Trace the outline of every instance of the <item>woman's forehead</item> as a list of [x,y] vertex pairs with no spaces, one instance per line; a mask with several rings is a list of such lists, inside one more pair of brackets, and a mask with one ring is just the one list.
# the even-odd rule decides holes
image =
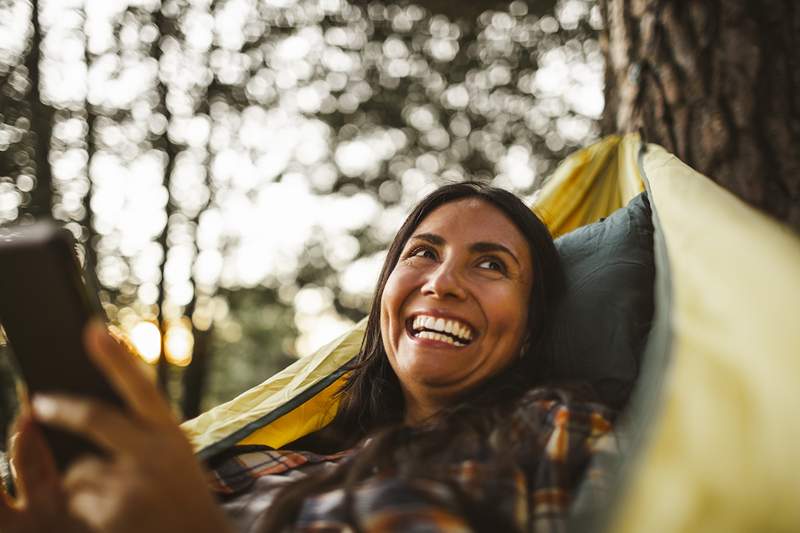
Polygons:
[[499,208],[490,203],[478,198],[466,198],[447,203],[438,207],[426,216],[412,233],[412,236],[424,233],[431,233],[442,237],[446,240],[455,238],[467,240],[471,242],[483,241],[496,242],[521,252],[528,250],[528,244],[525,238],[517,227],[508,216]]

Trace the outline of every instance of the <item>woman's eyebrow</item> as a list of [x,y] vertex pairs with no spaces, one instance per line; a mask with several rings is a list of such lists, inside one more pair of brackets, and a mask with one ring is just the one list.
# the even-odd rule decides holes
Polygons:
[[430,233],[420,233],[412,236],[410,240],[422,240],[430,243],[431,244],[439,246],[445,244],[445,239],[440,236],[436,234]]
[[510,249],[503,245],[499,243],[493,242],[476,242],[471,245],[470,248],[472,251],[480,253],[493,252],[503,252],[511,256],[518,265],[520,265],[519,259],[516,256]]
[[[511,256],[518,265],[520,265],[520,261],[510,249],[500,243],[481,241],[471,244],[470,249],[471,251],[480,253],[493,252],[503,252]],[[438,246],[445,244],[445,239],[436,234],[430,233],[422,233],[411,236],[411,240],[422,240]]]

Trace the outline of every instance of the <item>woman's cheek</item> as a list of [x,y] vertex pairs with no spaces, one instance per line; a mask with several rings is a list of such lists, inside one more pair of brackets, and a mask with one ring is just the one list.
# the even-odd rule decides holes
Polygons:
[[394,340],[397,330],[397,323],[399,319],[399,300],[397,283],[398,279],[398,272],[396,268],[388,277],[381,299],[381,310],[380,327],[386,352],[390,353],[394,351],[390,345],[394,344]]

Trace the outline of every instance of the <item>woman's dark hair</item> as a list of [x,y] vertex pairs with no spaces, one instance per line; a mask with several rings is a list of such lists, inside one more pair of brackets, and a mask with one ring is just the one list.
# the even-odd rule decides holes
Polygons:
[[[349,499],[352,486],[378,466],[383,465],[409,475],[419,474],[430,477],[433,465],[441,465],[464,450],[456,450],[460,436],[470,443],[493,434],[508,416],[512,403],[534,387],[547,383],[551,354],[541,352],[543,336],[563,288],[563,275],[557,250],[547,227],[522,201],[510,192],[478,182],[461,182],[440,187],[427,196],[414,208],[399,230],[390,247],[380,275],[367,323],[365,337],[344,386],[339,393],[341,402],[337,415],[327,430],[338,450],[352,446],[367,436],[373,437],[368,446],[347,463],[339,466],[334,472],[305,479],[290,486],[277,496],[269,512],[267,523],[270,531],[293,521],[304,497],[344,484]],[[533,271],[526,336],[521,355],[502,371],[466,394],[457,402],[417,429],[403,426],[404,400],[399,381],[388,361],[381,334],[380,309],[384,288],[408,240],[421,222],[441,205],[468,198],[477,198],[497,208],[506,215],[519,230],[529,245]],[[503,529],[500,517],[481,511],[472,517],[480,523],[487,519],[495,529]],[[467,515],[476,507],[465,501],[463,508]]]

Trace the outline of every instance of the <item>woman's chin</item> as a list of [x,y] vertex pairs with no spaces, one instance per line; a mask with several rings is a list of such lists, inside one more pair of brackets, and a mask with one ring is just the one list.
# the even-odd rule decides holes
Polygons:
[[405,375],[405,380],[401,376],[401,381],[411,380],[415,382],[429,386],[442,387],[452,386],[459,382],[459,377],[469,369],[468,361],[462,356],[466,355],[465,347],[455,347],[439,342],[426,342],[412,343],[401,343],[396,359],[398,372]]

